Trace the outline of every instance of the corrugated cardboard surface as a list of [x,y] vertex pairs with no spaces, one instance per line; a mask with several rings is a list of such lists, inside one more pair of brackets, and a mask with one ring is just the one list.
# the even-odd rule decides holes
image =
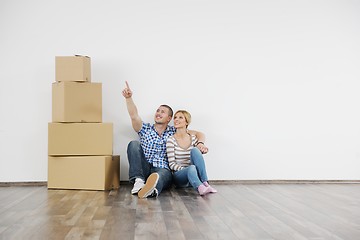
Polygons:
[[52,122],[102,122],[102,83],[90,83],[68,82],[56,82],[52,84]]
[[56,81],[72,81],[87,82],[91,82],[91,61],[89,57],[83,56],[56,56],[55,59],[55,77]]
[[113,141],[113,123],[48,123],[48,155],[55,156],[76,156],[81,155],[85,156],[94,155],[112,155]]
[[95,190],[107,190],[119,188],[120,180],[120,156],[84,156],[78,157],[74,156],[68,157],[53,157],[49,156],[48,161],[48,188],[63,189],[72,189]]

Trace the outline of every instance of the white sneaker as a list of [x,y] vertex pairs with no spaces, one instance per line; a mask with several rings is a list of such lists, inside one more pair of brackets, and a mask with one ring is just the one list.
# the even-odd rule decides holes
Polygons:
[[144,186],[138,193],[139,198],[156,197],[158,196],[158,191],[156,188],[157,183],[159,179],[159,174],[157,173],[153,173],[147,178],[146,183]]
[[135,181],[134,185],[131,191],[131,194],[137,194],[145,185],[144,180],[143,180],[140,178],[136,178]]

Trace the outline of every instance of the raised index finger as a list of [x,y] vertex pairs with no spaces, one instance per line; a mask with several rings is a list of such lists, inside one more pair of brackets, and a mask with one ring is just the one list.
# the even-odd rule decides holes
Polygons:
[[125,81],[126,85],[127,88],[130,89],[129,85],[127,81]]

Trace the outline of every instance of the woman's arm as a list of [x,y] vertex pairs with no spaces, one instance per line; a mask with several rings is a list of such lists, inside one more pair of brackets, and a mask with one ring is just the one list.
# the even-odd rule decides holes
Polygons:
[[176,163],[175,156],[175,144],[174,140],[170,137],[167,141],[166,146],[167,155],[170,169],[174,171],[178,171],[184,168],[184,167]]

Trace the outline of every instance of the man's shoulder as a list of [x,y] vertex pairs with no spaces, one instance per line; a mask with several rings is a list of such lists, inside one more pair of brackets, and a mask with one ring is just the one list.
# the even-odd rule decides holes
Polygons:
[[175,133],[176,132],[176,128],[173,126],[168,125],[167,127],[167,131]]
[[143,122],[142,125],[143,127],[150,128],[154,125],[150,123],[147,123]]
[[139,132],[137,133],[141,136],[146,134],[150,132],[151,130],[152,132],[153,126],[153,125],[149,123],[142,122],[142,126]]
[[146,129],[153,129],[153,124],[149,123],[147,123],[143,122],[142,125],[142,126],[141,130]]
[[172,135],[167,138],[167,142],[173,142],[171,143],[175,142],[175,138],[174,135]]

